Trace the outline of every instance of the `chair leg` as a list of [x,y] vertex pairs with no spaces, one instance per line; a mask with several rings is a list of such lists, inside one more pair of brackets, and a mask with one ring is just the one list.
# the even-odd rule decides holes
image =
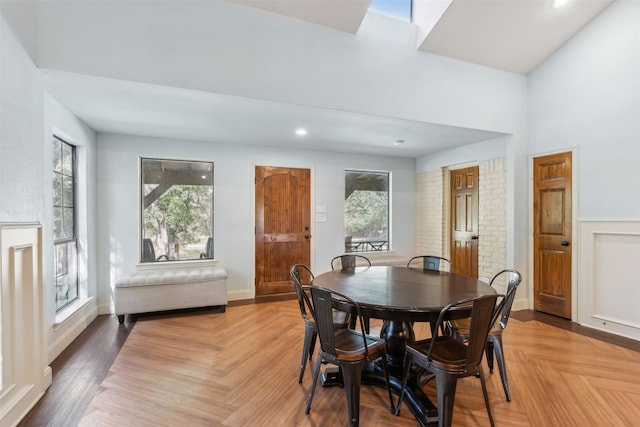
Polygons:
[[508,382],[505,362],[502,341],[502,337],[499,335],[495,335],[497,336],[492,337],[492,345],[494,349],[497,362],[506,398],[507,401],[511,402],[511,397]]
[[395,410],[395,414],[397,417],[400,413],[401,404],[403,400],[410,369],[412,360],[412,356],[408,353],[405,354],[402,382],[398,403]]
[[485,403],[491,427],[494,427],[494,421],[491,410],[490,403],[487,390],[486,385],[484,374],[481,365],[479,365],[479,372]]
[[360,395],[361,373],[361,365],[349,364],[347,365],[343,365],[342,370],[345,386],[346,395],[348,410],[350,427],[357,427],[359,424],[359,409]]
[[493,342],[489,339],[486,344],[485,347],[485,352],[486,358],[490,373],[493,373],[494,359],[494,347]]
[[452,419],[457,381],[457,377],[446,373],[435,370],[434,372],[436,380],[436,388],[438,404],[438,427],[450,427],[452,424]]
[[322,359],[322,353],[318,354],[312,382],[311,388],[308,399],[307,405],[305,411],[306,414],[309,414],[311,405],[315,391],[318,380]]
[[388,364],[386,358],[386,354],[381,357],[382,361],[384,373],[385,375],[386,385],[390,400],[390,412],[393,413],[395,412],[395,406],[394,404],[390,386],[390,380],[389,375]]
[[312,336],[309,348],[309,355],[308,359],[311,360],[314,353],[315,348],[317,340],[317,330],[315,329],[313,329],[312,334]]
[[317,333],[313,328],[306,327],[305,332],[303,345],[303,349],[299,374],[298,382],[301,383],[306,368],[307,360],[311,360],[314,350]]

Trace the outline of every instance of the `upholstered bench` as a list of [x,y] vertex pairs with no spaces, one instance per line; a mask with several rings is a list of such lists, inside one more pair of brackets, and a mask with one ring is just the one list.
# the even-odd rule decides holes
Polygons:
[[195,266],[162,264],[162,266],[141,269],[129,275],[121,277],[116,281],[114,293],[115,305],[115,310],[120,323],[124,322],[124,315],[188,308],[215,306],[222,306],[225,310],[227,302],[227,290],[226,286],[227,274],[224,268],[219,266]]

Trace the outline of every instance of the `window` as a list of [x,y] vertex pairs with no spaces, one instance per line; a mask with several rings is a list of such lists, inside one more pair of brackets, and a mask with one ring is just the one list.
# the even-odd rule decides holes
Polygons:
[[389,250],[389,172],[378,172],[347,170],[345,176],[345,252],[384,251]]
[[142,262],[206,259],[213,259],[213,163],[207,162],[141,158],[142,203],[141,218],[142,227],[141,256]]
[[78,252],[77,248],[75,187],[76,177],[76,151],[75,147],[54,136],[53,141],[53,231],[56,311],[58,311],[73,301],[78,297]]
[[369,7],[369,10],[384,15],[407,22],[412,22],[412,0],[372,0]]

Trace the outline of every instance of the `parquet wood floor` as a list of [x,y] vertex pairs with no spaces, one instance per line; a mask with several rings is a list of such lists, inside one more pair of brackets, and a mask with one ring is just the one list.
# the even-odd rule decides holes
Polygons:
[[[303,412],[311,381],[311,368],[307,369],[302,384],[296,383],[304,328],[295,300],[228,307],[226,313],[188,313],[139,318],[123,347],[79,424],[84,426],[348,426],[345,391],[337,387],[317,389],[310,416]],[[497,426],[640,426],[640,352],[608,343],[533,320],[525,322],[512,318],[504,334],[505,350],[513,402],[506,402],[497,370],[491,375],[485,367],[491,404]],[[416,426],[416,421],[406,408],[398,418],[386,410],[385,390],[363,385],[361,393],[361,426]],[[459,380],[453,421],[455,426],[486,426],[488,422],[479,382],[475,377]],[[435,399],[435,387],[430,381],[425,390]],[[422,325],[417,325],[417,335],[428,334]]]

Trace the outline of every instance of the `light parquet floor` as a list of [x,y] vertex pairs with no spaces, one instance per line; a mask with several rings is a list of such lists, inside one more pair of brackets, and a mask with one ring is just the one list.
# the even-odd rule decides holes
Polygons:
[[[315,427],[348,425],[345,392],[339,388],[317,388],[310,415],[303,414],[311,382],[312,369],[309,365],[302,384],[296,383],[304,329],[296,300],[285,301],[230,307],[223,313],[197,313],[139,318],[96,395],[85,412],[80,426],[308,426]],[[497,370],[491,375],[485,367],[492,409],[497,426],[640,426],[640,353],[535,321],[522,322],[512,318],[503,336],[513,402],[506,402]],[[384,389],[362,386],[360,414],[362,426],[416,426],[416,421],[406,406],[399,418],[389,413]],[[459,380],[453,419],[455,426],[487,426],[488,422],[478,378]],[[434,383],[426,386],[427,393],[435,398]],[[427,333],[423,325],[417,325],[416,334],[420,336]]]

